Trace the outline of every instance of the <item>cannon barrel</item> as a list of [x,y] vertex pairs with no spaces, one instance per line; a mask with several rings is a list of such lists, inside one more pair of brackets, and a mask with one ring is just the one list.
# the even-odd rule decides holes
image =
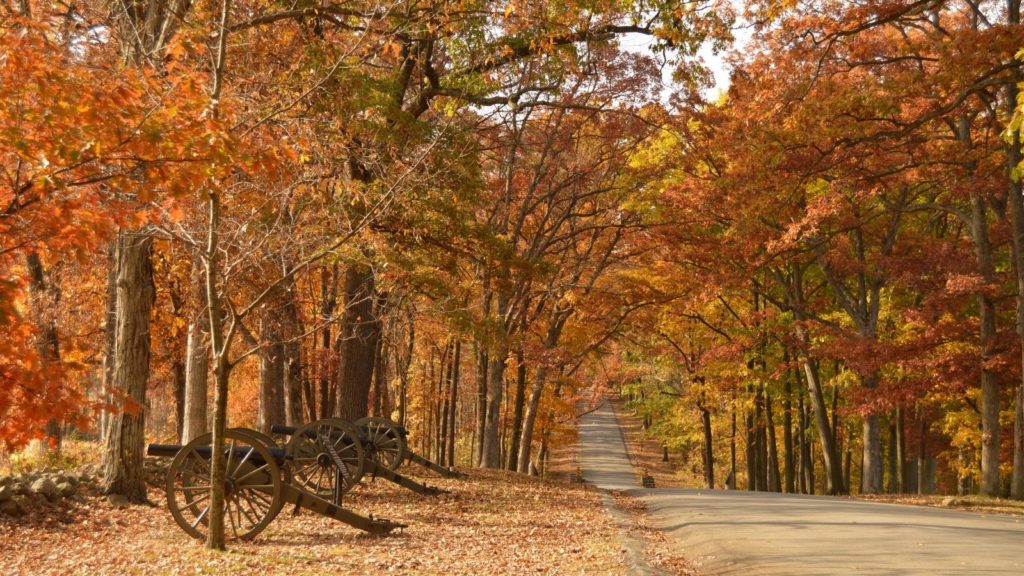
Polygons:
[[[146,452],[148,456],[161,457],[175,457],[183,447],[182,445],[164,444],[148,444]],[[269,451],[279,465],[286,459],[286,454],[285,450],[278,448],[269,448]],[[211,453],[210,446],[199,446],[194,449],[201,457],[209,458]],[[235,458],[244,458],[249,449],[239,447],[233,449]],[[251,461],[255,463],[263,463],[263,458],[258,454],[252,454]]]

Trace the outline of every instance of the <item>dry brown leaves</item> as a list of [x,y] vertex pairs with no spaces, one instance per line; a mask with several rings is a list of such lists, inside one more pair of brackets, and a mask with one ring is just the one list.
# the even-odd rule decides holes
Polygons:
[[629,514],[632,524],[629,530],[630,536],[642,543],[645,557],[651,567],[673,574],[689,576],[697,576],[699,573],[694,565],[676,552],[673,545],[664,533],[650,526],[646,506],[642,501],[622,492],[612,492],[617,507]]
[[971,511],[990,514],[1000,514],[1016,516],[1024,516],[1024,501],[987,497],[974,495],[962,496],[934,495],[888,494],[886,495],[859,495],[854,498],[872,501],[925,506]]
[[236,574],[282,575],[361,574],[626,574],[615,539],[616,529],[593,490],[580,486],[547,482],[499,472],[471,471],[468,478],[453,480],[424,476],[420,480],[451,492],[437,497],[419,496],[380,479],[358,487],[346,497],[346,508],[410,524],[404,533],[381,537],[369,536],[340,523],[305,512],[294,517],[288,507],[254,542],[233,542],[226,553],[211,552],[185,535],[175,524],[164,506],[162,492],[150,492],[156,506],[115,509],[97,496],[90,496],[85,504],[18,519],[0,518],[0,573],[7,575]]

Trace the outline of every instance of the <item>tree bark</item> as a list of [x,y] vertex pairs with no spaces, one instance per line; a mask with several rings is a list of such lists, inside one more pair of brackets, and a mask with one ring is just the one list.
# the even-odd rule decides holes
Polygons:
[[499,430],[504,382],[504,375],[507,359],[507,351],[503,345],[499,345],[491,352],[488,364],[488,380],[487,384],[485,422],[481,456],[480,461],[482,467],[491,468],[499,468],[501,464],[500,453]]
[[768,490],[774,492],[782,492],[779,456],[778,451],[772,401],[772,395],[766,394],[765,400],[767,441],[768,445]]
[[293,277],[286,283],[283,295],[284,300],[281,320],[282,324],[282,334],[286,336],[287,340],[283,345],[284,351],[284,420],[287,426],[297,427],[303,424],[302,409],[302,385],[303,379],[300,337],[302,333],[300,322],[299,310]]
[[123,231],[118,234],[116,251],[117,277],[117,319],[115,337],[115,362],[112,387],[125,397],[124,404],[111,419],[107,439],[104,467],[104,493],[122,495],[132,502],[142,503],[147,502],[143,465],[143,447],[145,439],[145,396],[150,367],[150,317],[155,295],[151,257],[152,239],[147,235]]
[[[792,384],[789,377],[791,371],[787,369],[784,383],[783,416],[783,430],[785,469],[784,489],[786,493],[795,493],[795,476],[794,472],[795,460],[793,436],[792,425],[793,427],[792,410]],[[788,363],[788,353],[786,359]]]
[[[39,331],[35,339],[35,347],[44,371],[58,370],[61,362],[59,339],[56,317],[60,298],[60,288],[48,275],[37,253],[33,251],[27,254],[26,261],[29,277],[29,291],[33,321]],[[62,438],[62,423],[51,418],[46,425],[47,444],[59,450]]]
[[461,341],[456,339],[452,362],[452,366],[450,378],[449,401],[448,426],[446,431],[448,448],[447,466],[454,466],[455,460],[455,450],[456,428],[457,405],[458,391],[461,373]]
[[264,318],[260,320],[259,383],[258,429],[268,435],[274,425],[284,424],[285,376],[285,347],[281,337],[280,329],[275,319]]
[[[997,374],[992,370],[986,367],[987,359],[995,353],[994,348],[996,344],[996,311],[994,298],[984,292],[978,295],[979,313],[979,343],[981,350],[981,410],[982,430],[981,453],[981,495],[998,496],[1000,492],[999,466],[1000,462],[999,445],[1000,445],[999,402],[1000,387]],[[988,224],[984,199],[978,195],[973,195],[971,199],[972,233],[979,268],[986,285],[991,286],[994,282],[994,268],[988,231]]]
[[704,403],[704,394],[702,391],[701,398],[696,404],[701,414],[703,437],[702,456],[703,462],[705,485],[710,489],[714,489],[714,460],[713,445],[711,413]]
[[194,306],[189,321],[186,346],[185,407],[184,425],[182,432],[182,442],[186,443],[199,436],[208,432],[208,387],[209,365],[209,316],[203,278],[199,263],[194,265],[192,277]]
[[[116,240],[109,244],[107,251],[107,281],[105,298],[103,332],[104,330],[104,354],[101,398],[105,404],[111,401],[111,392],[114,388],[114,371],[116,360],[117,288],[117,244]],[[104,445],[106,442],[106,435],[111,417],[110,412],[102,409],[99,422],[101,435]]]
[[513,470],[518,470],[518,459],[523,423],[523,415],[526,398],[526,386],[527,370],[523,348],[520,344],[516,354],[517,373],[512,424],[510,433],[511,443],[508,454],[506,469]]
[[[880,494],[883,490],[883,465],[881,437],[881,421],[878,414],[872,413],[863,417],[862,428],[864,447],[862,455],[862,475],[861,492],[865,494]],[[875,373],[861,383],[863,387],[869,389],[877,388],[879,375]]]
[[340,325],[342,344],[338,414],[344,420],[355,421],[368,415],[369,397],[374,369],[374,353],[380,334],[380,326],[376,320],[374,307],[375,293],[375,274],[371,266],[351,265],[346,269],[344,282],[345,306]]

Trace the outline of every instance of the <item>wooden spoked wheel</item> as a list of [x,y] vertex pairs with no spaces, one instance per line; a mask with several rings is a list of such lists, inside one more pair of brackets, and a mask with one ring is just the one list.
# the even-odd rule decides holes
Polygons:
[[407,446],[405,436],[398,424],[387,418],[379,417],[366,417],[357,421],[356,425],[364,431],[371,445],[369,452],[371,458],[380,465],[393,471],[398,469],[402,463],[406,454]]
[[[263,530],[279,513],[284,503],[280,467],[267,447],[253,435],[235,430],[225,432],[226,469],[225,484],[225,536],[234,539],[251,539]],[[204,539],[208,531],[210,502],[212,434],[203,434],[181,448],[168,469],[166,490],[168,506],[173,518],[184,531],[195,538]]]
[[361,479],[364,471],[366,454],[357,429],[348,422],[337,419],[323,419],[306,424],[295,431],[286,447],[286,451],[292,462],[292,478],[295,485],[316,496],[327,499],[345,494]]

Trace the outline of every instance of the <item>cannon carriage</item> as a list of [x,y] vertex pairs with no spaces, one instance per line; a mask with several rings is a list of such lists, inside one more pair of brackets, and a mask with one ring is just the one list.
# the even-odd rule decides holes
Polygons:
[[[230,428],[225,433],[226,477],[224,490],[226,532],[231,538],[250,539],[266,528],[287,503],[333,518],[366,532],[381,534],[406,526],[388,520],[365,517],[341,507],[342,497],[368,474],[391,482],[422,495],[437,495],[444,490],[417,482],[395,471],[407,460],[449,477],[460,477],[459,473],[409,451],[405,429],[387,418],[367,417],[353,424],[339,419],[321,419],[299,427],[273,426],[272,433],[289,437],[280,447],[271,436],[246,428]],[[208,523],[212,448],[212,435],[205,434],[184,445],[149,444],[147,455],[172,458],[165,485],[169,510],[178,525],[191,536],[204,539]]]
[[[246,540],[254,537],[266,528],[288,503],[337,520],[356,528],[374,534],[386,534],[398,528],[405,528],[404,524],[357,514],[304,489],[293,481],[294,464],[286,449],[267,444],[267,437],[255,431],[243,429],[230,429],[225,432],[225,532],[228,537]],[[188,534],[196,538],[205,538],[209,523],[208,516],[210,506],[212,434],[205,434],[184,445],[149,444],[147,455],[173,458],[168,470],[165,487],[169,511],[177,524]],[[339,469],[347,469],[344,459],[340,457],[336,465]],[[335,450],[331,456],[342,456]]]

